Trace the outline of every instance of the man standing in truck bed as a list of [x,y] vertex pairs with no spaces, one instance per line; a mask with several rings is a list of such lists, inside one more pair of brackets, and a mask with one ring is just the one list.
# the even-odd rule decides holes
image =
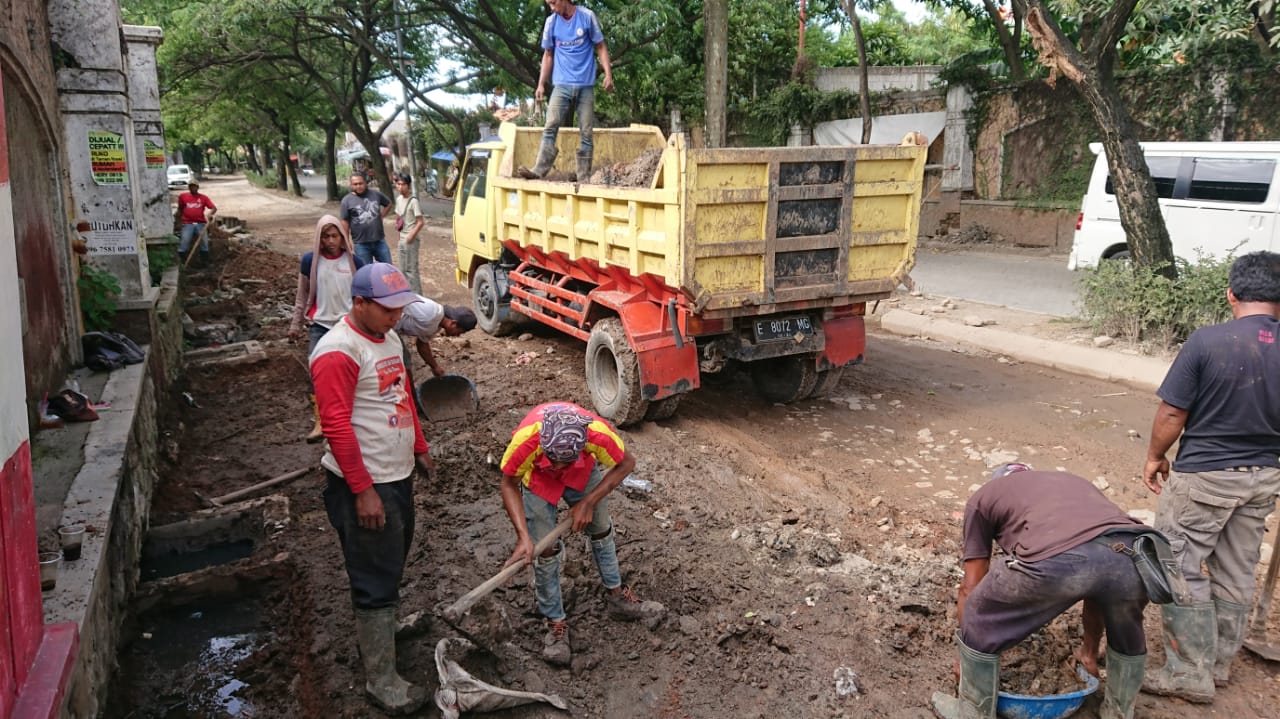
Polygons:
[[613,91],[611,62],[600,24],[595,14],[589,9],[576,7],[573,0],[545,0],[551,12],[544,24],[541,45],[544,50],[535,97],[540,103],[544,96],[544,87],[550,76],[554,86],[548,107],[542,142],[533,170],[521,166],[516,173],[527,180],[541,178],[549,172],[557,156],[556,138],[559,129],[568,119],[569,113],[576,110],[580,134],[580,144],[576,160],[577,181],[585,182],[590,174],[593,154],[592,134],[594,123],[594,89],[596,78],[596,54],[604,73],[603,86],[606,91]]

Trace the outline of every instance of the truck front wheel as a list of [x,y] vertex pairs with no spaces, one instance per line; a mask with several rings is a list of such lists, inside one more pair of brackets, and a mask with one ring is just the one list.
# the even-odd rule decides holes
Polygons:
[[818,378],[814,357],[810,354],[800,354],[753,361],[749,363],[752,380],[758,392],[769,402],[788,403],[807,397],[815,388]]
[[650,403],[642,398],[637,358],[627,339],[625,331],[619,319],[614,316],[597,321],[592,329],[586,349],[585,370],[588,388],[594,405],[599,414],[620,426],[633,424],[643,419]]
[[471,290],[474,311],[477,318],[477,325],[488,334],[495,336],[503,336],[511,334],[517,328],[517,323],[512,319],[508,304],[502,301],[502,293],[499,289],[495,267],[490,264],[484,264],[477,268],[472,279]]

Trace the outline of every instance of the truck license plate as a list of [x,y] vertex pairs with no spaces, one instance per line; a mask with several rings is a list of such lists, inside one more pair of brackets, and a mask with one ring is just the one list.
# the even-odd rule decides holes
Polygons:
[[809,316],[795,316],[789,317],[758,320],[754,322],[755,341],[760,342],[787,340],[800,341],[814,333],[813,323]]

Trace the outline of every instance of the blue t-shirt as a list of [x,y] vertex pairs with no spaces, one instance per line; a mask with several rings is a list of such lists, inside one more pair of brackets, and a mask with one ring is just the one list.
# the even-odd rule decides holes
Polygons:
[[596,84],[595,46],[605,41],[600,24],[596,16],[591,10],[577,6],[570,20],[565,20],[557,13],[551,14],[545,21],[541,44],[543,49],[553,51],[553,70],[552,83],[556,86],[590,87]]
[[1156,394],[1165,402],[1188,413],[1173,470],[1188,473],[1212,471],[1242,466],[1280,467],[1280,344],[1280,321],[1266,315],[1253,315],[1196,330],[1183,346]]

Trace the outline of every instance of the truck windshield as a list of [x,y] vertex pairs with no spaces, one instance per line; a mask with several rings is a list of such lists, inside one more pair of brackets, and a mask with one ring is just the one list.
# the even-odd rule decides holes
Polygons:
[[465,213],[468,200],[473,196],[483,199],[485,195],[485,189],[489,156],[487,151],[472,153],[468,158],[464,176],[461,183],[462,191],[462,208]]

